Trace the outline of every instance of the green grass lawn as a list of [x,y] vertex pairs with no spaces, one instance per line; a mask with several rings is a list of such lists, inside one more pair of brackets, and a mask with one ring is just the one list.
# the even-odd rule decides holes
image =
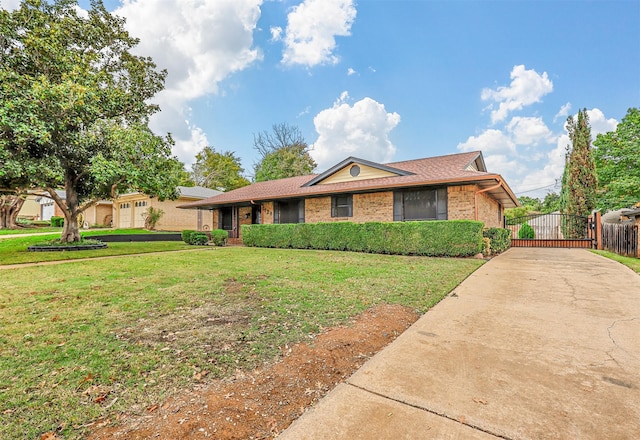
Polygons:
[[249,369],[275,357],[283,346],[306,338],[324,327],[339,324],[379,303],[400,303],[424,313],[484,262],[476,259],[442,259],[320,251],[284,250],[237,247],[208,248],[197,251],[163,253],[0,270],[0,439],[32,439],[58,428],[65,439],[84,437],[86,424],[101,417],[123,411],[139,413],[167,398],[172,392],[194,384],[194,376],[206,370],[210,379],[228,376],[238,368]]
[[610,252],[606,251],[601,251],[593,250],[592,252],[603,256],[619,262],[625,265],[635,271],[635,272],[640,274],[640,259],[622,256],[615,253]]
[[57,227],[27,227],[29,228],[11,229],[0,229],[0,237],[6,235],[28,234],[41,233],[56,233],[61,234],[63,228]]
[[[28,236],[0,239],[0,265],[28,263],[49,261],[81,259],[104,256],[134,254],[189,249],[194,247],[186,245],[183,241],[161,242],[151,242],[109,243],[106,249],[86,251],[33,252],[26,251],[28,246],[44,242],[52,239],[59,238],[60,232],[49,235]],[[96,235],[150,233],[139,229],[124,229],[114,230],[105,229],[99,230],[82,231],[82,235],[91,236]]]

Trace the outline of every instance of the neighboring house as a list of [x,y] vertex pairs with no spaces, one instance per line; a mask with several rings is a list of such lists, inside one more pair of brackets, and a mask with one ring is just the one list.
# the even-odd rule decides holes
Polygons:
[[[35,198],[40,203],[41,209],[41,220],[49,221],[53,215],[54,216],[62,217],[64,216],[62,212],[53,199],[45,196]],[[66,194],[64,190],[56,190],[57,195],[64,200],[66,199]]]
[[[80,227],[84,227],[88,228],[95,225],[104,226],[110,226],[112,218],[112,202],[107,200],[101,200],[84,211],[79,219]],[[62,211],[58,206],[53,199],[45,196],[40,196],[35,199],[40,203],[40,220],[50,221],[52,216],[65,217]],[[66,200],[66,192],[63,190],[56,190],[57,195],[63,200]]]
[[212,216],[210,212],[205,210],[189,211],[178,209],[176,206],[191,202],[196,202],[223,193],[219,191],[197,186],[193,187],[178,186],[178,191],[180,195],[178,199],[161,201],[156,198],[140,193],[132,193],[119,196],[113,203],[113,228],[144,228],[146,210],[150,207],[161,209],[164,213],[156,225],[156,230],[179,231],[187,229],[207,230],[217,228],[212,226]]
[[26,198],[18,214],[17,219],[20,220],[40,220],[41,216],[41,206],[37,199],[37,197],[29,194]]
[[320,174],[295,177],[257,183],[199,201],[180,205],[184,209],[213,209],[213,222],[216,228],[227,230],[231,239],[239,237],[242,224],[307,223],[342,221],[355,222],[466,219],[483,221],[487,227],[503,227],[504,209],[518,206],[517,198],[499,174],[487,172],[481,151],[383,164],[350,157]]

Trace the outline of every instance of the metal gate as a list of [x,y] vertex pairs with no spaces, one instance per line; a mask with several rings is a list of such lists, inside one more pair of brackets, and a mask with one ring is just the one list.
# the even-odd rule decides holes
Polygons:
[[566,248],[592,248],[593,242],[590,232],[591,226],[588,217],[557,213],[549,213],[524,216],[511,219],[505,219],[505,228],[510,229],[512,233],[511,247],[543,247]]

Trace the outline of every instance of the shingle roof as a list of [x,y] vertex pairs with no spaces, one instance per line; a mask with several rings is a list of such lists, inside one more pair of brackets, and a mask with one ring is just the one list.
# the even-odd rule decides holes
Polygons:
[[[484,188],[488,188],[503,180],[499,174],[470,169],[470,165],[476,163],[484,164],[481,152],[470,152],[384,164],[388,167],[406,171],[411,174],[400,176],[394,176],[319,185],[303,186],[320,175],[314,174],[256,183],[203,200],[180,205],[181,208],[211,208],[224,205],[300,197],[318,196],[328,194],[378,191],[397,188],[458,183],[475,183]],[[489,192],[506,207],[517,206],[517,199],[505,182],[502,187]]]
[[194,198],[203,199],[212,197],[221,194],[223,192],[216,190],[200,186],[188,187],[182,186],[178,186],[177,189],[181,196],[188,198]]

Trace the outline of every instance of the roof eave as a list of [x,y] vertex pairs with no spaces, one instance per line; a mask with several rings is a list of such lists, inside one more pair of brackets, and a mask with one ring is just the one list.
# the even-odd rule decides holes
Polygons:
[[506,207],[515,207],[519,206],[516,196],[499,174],[488,174],[481,176],[477,176],[466,178],[461,178],[443,179],[431,181],[405,182],[393,183],[383,186],[372,185],[363,187],[331,191],[326,191],[314,193],[296,193],[280,194],[276,196],[268,196],[227,200],[216,203],[201,201],[178,206],[178,208],[189,209],[213,209],[224,206],[235,205],[243,203],[262,202],[285,199],[317,197],[343,193],[353,193],[374,192],[424,186],[432,186],[458,184],[472,184],[480,182],[489,181],[502,182],[502,187],[508,199],[507,202],[502,205]]

